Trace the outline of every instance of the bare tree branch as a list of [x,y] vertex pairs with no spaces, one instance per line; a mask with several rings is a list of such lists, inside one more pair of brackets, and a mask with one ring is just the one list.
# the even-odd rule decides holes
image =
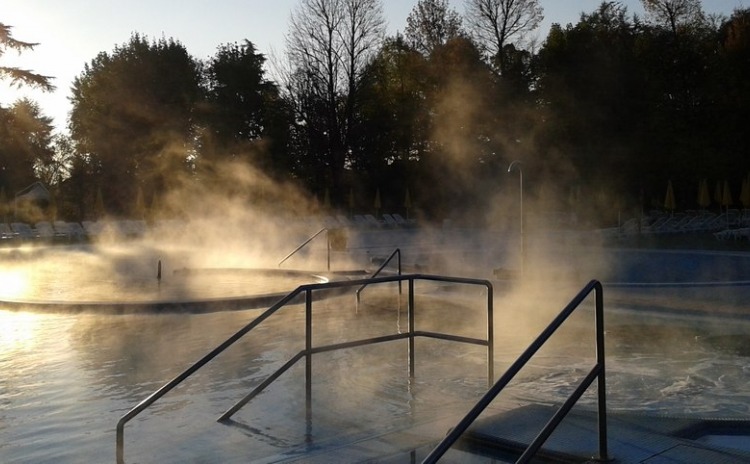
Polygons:
[[505,46],[513,43],[518,44],[526,34],[531,32],[539,26],[544,17],[542,8],[537,0],[466,0],[466,16],[468,28],[474,39],[490,56],[498,58],[502,71],[502,52]]

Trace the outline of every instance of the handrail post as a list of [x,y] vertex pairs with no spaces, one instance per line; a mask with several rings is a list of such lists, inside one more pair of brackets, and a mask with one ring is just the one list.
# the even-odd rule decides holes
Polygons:
[[[393,253],[397,253],[398,262],[397,260],[398,268],[398,275],[401,276],[402,274],[402,258],[400,249],[397,248]],[[399,290],[399,299],[402,294],[402,280],[398,280]]]
[[327,269],[330,273],[331,267],[331,243],[330,230],[326,229],[327,254]]
[[124,423],[121,419],[117,424],[116,429],[116,460],[117,464],[124,464]]
[[494,382],[494,315],[493,317],[494,309],[494,304],[493,287],[489,284],[485,287],[487,290],[487,336],[488,344],[487,348],[488,366],[488,388],[490,388]]
[[607,416],[606,411],[606,380],[605,357],[604,325],[603,316],[603,288],[600,282],[596,282],[595,290],[596,312],[596,341],[597,363],[600,367],[600,371],[598,375],[598,422],[599,454],[597,460],[602,461],[609,461],[608,452]]
[[305,370],[306,384],[305,391],[306,421],[308,432],[306,437],[310,438],[312,419],[312,289],[307,289],[305,293],[305,328],[305,360],[306,366]]
[[408,309],[409,351],[409,371],[410,379],[415,379],[415,315],[414,282],[414,278],[408,278],[408,285],[409,292],[408,299]]

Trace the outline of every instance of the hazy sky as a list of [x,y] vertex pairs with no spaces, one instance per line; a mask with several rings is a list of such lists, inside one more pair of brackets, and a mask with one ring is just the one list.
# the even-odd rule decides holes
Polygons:
[[[195,58],[204,59],[214,55],[219,45],[249,39],[263,54],[283,56],[285,36],[291,11],[299,4],[299,0],[132,0],[128,2],[108,0],[0,0],[0,22],[13,26],[12,32],[15,39],[39,43],[37,48],[19,55],[10,50],[1,58],[4,66],[14,65],[55,77],[56,92],[50,93],[27,89],[17,90],[0,81],[0,105],[7,106],[24,95],[38,102],[44,114],[53,117],[58,128],[63,127],[70,107],[68,100],[72,81],[99,52],[111,52],[115,46],[126,43],[134,31],[153,39],[164,37],[178,39]],[[577,23],[581,12],[592,12],[602,0],[541,0],[545,15],[544,26],[536,33],[542,41],[551,23]],[[418,0],[383,0],[389,34],[404,30],[407,16]],[[736,8],[750,6],[750,0],[703,0],[705,11],[729,14]],[[642,13],[640,0],[621,0],[631,12]],[[464,10],[464,0],[450,0],[452,7],[461,14]]]

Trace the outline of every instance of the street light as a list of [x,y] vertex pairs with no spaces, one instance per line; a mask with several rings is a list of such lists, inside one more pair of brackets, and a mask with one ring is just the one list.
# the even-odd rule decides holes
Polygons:
[[521,168],[522,164],[520,160],[513,160],[509,166],[507,172],[510,174],[515,167],[519,173],[519,188],[520,224],[521,270],[521,274],[523,276],[526,258],[526,249],[524,227],[523,195],[523,172]]

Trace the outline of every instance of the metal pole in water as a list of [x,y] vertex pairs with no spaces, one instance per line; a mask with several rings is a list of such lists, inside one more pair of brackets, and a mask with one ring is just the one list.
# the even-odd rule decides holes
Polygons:
[[157,272],[157,280],[160,281],[162,276],[162,264],[161,260],[158,261]]
[[522,162],[519,160],[515,160],[509,165],[507,173],[511,173],[514,167],[516,167],[519,173],[519,177],[520,219],[520,237],[521,259],[521,277],[524,274],[526,262],[526,249],[524,225],[523,196],[523,177]]

